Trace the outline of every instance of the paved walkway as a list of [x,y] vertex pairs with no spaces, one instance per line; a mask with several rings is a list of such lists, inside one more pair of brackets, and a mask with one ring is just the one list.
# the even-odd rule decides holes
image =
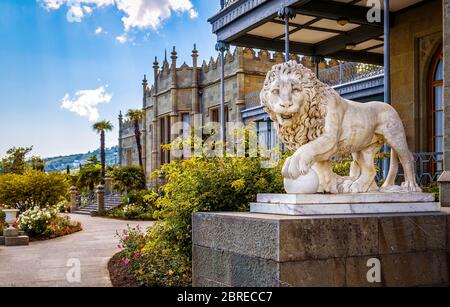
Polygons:
[[[83,215],[71,215],[71,218],[82,223],[83,231],[67,236],[47,241],[33,242],[28,247],[0,247],[0,286],[63,286],[88,287],[97,286],[104,287],[111,286],[107,265],[110,258],[118,251],[118,240],[116,236],[116,231],[121,231],[126,228],[128,223],[133,227],[139,224],[143,228],[151,225],[153,222],[140,222],[122,221],[100,218],[95,218]],[[68,272],[73,273],[78,261],[70,259],[79,259],[81,282],[68,282],[66,276]],[[76,277],[76,273],[68,276]]]

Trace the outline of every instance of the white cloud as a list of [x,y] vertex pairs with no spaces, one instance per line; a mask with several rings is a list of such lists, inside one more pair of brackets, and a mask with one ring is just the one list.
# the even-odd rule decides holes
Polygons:
[[95,34],[99,35],[100,34],[103,32],[103,28],[101,27],[97,27],[95,31]]
[[127,42],[128,41],[128,37],[124,34],[116,37],[117,42],[120,42],[118,43],[123,44]]
[[108,86],[106,85],[93,90],[83,90],[77,91],[73,98],[68,94],[65,95],[61,101],[61,108],[66,109],[79,115],[83,117],[87,117],[89,121],[94,122],[99,119],[98,105],[102,103],[109,103],[112,98],[112,94],[107,93],[106,90]]
[[84,16],[84,12],[82,8],[79,6],[71,6],[68,11],[66,17],[69,22],[81,22]]
[[67,18],[68,22],[81,22],[84,17],[91,14],[95,9],[114,5],[124,16],[122,19],[123,25],[126,32],[134,28],[141,29],[156,29],[161,25],[163,21],[170,18],[173,13],[188,13],[191,19],[197,18],[198,14],[190,0],[37,0],[48,10],[58,10],[64,5],[68,7]]

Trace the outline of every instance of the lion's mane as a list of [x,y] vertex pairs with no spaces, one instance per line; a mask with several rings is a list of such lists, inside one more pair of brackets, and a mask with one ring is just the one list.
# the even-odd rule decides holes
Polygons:
[[[290,61],[285,63],[274,65],[267,75],[264,84],[260,97],[262,105],[274,123],[281,140],[290,151],[294,151],[304,144],[314,140],[323,133],[325,126],[325,117],[327,113],[327,102],[330,99],[336,99],[338,96],[334,89],[323,83],[316,77],[312,71],[296,61]],[[302,88],[302,92],[307,98],[302,104],[299,113],[293,116],[294,124],[289,127],[283,127],[279,125],[276,114],[271,110],[269,100],[270,98],[271,84],[283,75],[290,75],[299,80]]]

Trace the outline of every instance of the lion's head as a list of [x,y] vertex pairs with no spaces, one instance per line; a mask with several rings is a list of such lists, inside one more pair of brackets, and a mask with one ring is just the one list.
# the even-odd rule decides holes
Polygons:
[[327,108],[327,101],[339,95],[333,89],[319,80],[311,70],[293,60],[285,63],[274,65],[267,75],[260,96],[261,103],[273,121],[280,137],[289,150],[296,150],[301,146],[315,139],[323,133]]

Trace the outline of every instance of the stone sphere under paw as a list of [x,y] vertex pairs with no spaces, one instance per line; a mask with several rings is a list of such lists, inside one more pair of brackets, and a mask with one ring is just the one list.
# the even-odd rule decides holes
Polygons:
[[284,188],[288,194],[313,194],[317,193],[319,186],[319,178],[317,173],[312,168],[306,175],[293,179],[284,178]]

